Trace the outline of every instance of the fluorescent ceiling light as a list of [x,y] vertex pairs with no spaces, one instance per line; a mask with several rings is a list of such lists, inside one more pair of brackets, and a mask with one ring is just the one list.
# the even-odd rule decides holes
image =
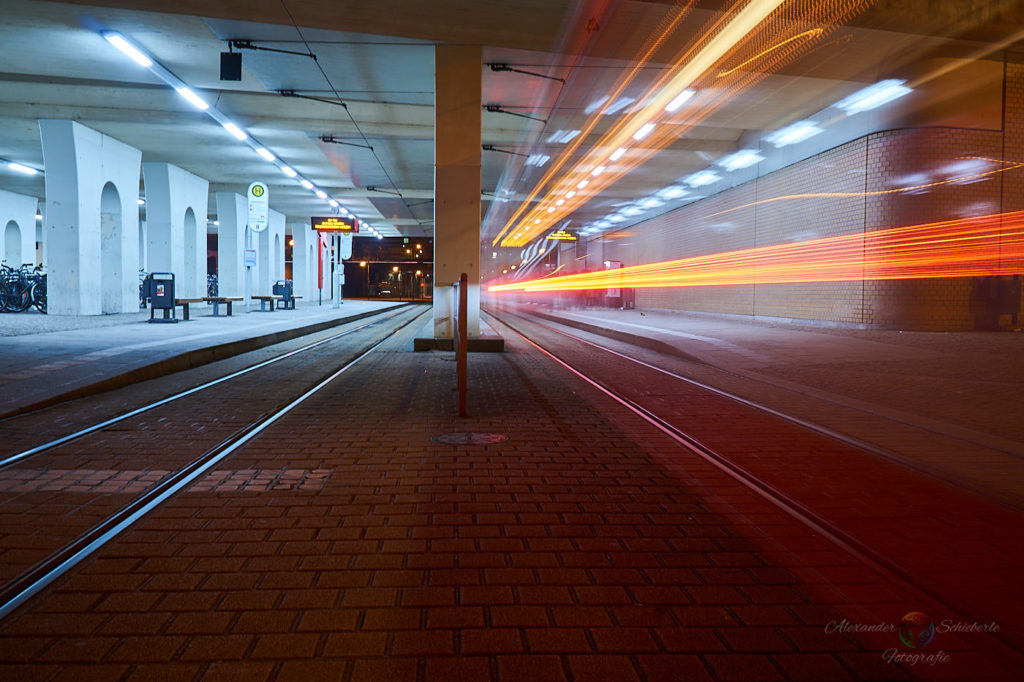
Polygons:
[[628,206],[619,212],[625,216],[633,216],[640,215],[644,211],[636,206]]
[[906,86],[904,80],[896,79],[888,79],[867,87],[843,99],[835,105],[850,115],[876,108],[905,95],[913,90]]
[[132,45],[119,34],[115,32],[105,32],[102,34],[105,39],[138,64],[144,67],[149,67],[153,64],[152,60]]
[[608,216],[606,220],[612,223],[619,223],[624,221],[627,219],[623,215],[616,214]]
[[222,126],[238,140],[243,141],[247,139],[248,135],[243,131],[236,125],[229,121],[225,121],[227,122],[222,122]]
[[816,123],[808,120],[803,120],[792,124],[776,131],[763,138],[772,144],[777,148],[801,142],[823,132],[823,128],[819,127]]
[[556,206],[560,206],[564,204],[565,202],[565,200],[563,199],[559,199],[555,202]]
[[255,150],[261,157],[270,162],[276,161],[276,156],[264,147],[257,147]]
[[336,200],[332,199],[330,199],[328,203],[333,207],[336,208],[340,205],[339,204]]
[[555,208],[553,207],[548,207],[547,210],[548,213],[551,213],[555,211]]
[[637,140],[641,140],[648,136],[655,126],[655,124],[650,122],[645,124],[638,130],[633,134],[633,138]]
[[36,220],[41,220],[43,216],[39,213],[36,213],[35,216]]
[[550,160],[550,156],[542,154],[533,154],[528,157],[526,161],[526,165],[530,165],[540,167],[546,164]]
[[662,205],[664,202],[660,199],[656,197],[647,197],[637,202],[639,207],[646,209],[654,208]]
[[175,87],[176,92],[198,109],[205,110],[209,108],[209,105],[187,86]]
[[698,187],[712,184],[722,178],[719,175],[713,171],[705,169],[692,174],[684,178],[684,182],[692,187]]
[[743,149],[720,159],[715,163],[729,171],[745,168],[755,164],[765,158],[759,154],[757,150],[751,149]]
[[669,112],[674,112],[678,109],[695,94],[695,91],[691,89],[686,89],[680,93],[665,106],[665,110]]
[[566,130],[559,129],[554,133],[546,138],[547,143],[566,143],[570,141],[580,134],[582,130],[576,129],[566,131]]
[[328,198],[325,192],[319,189],[318,188],[315,192],[318,197],[319,198],[324,199]]
[[584,113],[588,115],[591,114],[607,102],[609,98],[608,96],[603,96],[593,102],[584,109]]
[[620,147],[608,157],[612,161],[616,161],[622,157],[628,149],[624,147]]
[[219,226],[220,224],[219,220],[214,220],[212,225]]
[[300,178],[300,183],[304,188],[308,190],[312,190],[313,188],[313,184],[308,180],[304,178],[302,178],[301,180]]
[[603,173],[607,168],[607,166],[601,165],[593,169],[593,170],[590,175],[597,176]]
[[295,178],[297,174],[293,169],[288,166],[281,166],[282,172],[289,177]]
[[146,204],[146,200],[141,198],[137,200],[138,205],[140,205],[141,206]]
[[8,166],[11,170],[28,175],[35,175],[39,172],[36,169],[13,162],[8,162]]
[[577,184],[577,188],[582,189],[586,187],[589,183],[589,181],[587,180],[582,180]]
[[635,101],[635,98],[625,97],[621,97],[614,102],[603,111],[603,115],[610,115],[616,113]]
[[576,194],[576,190],[572,190],[568,192],[565,195],[567,199],[570,198],[574,197]]
[[679,198],[688,194],[688,190],[679,186],[669,186],[659,191],[656,195],[668,200]]

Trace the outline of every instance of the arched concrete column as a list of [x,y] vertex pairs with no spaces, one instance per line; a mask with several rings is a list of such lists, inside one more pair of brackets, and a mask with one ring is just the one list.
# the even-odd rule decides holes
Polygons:
[[124,272],[123,245],[124,230],[123,209],[120,195],[114,183],[108,182],[103,187],[100,198],[100,269],[101,309],[104,314],[127,312],[122,309],[122,293],[128,273]]
[[[182,290],[186,297],[201,297],[206,295],[205,288],[205,268],[206,240],[202,239],[200,243],[195,212],[191,206],[185,209],[183,220],[183,234],[184,238],[183,251],[183,277],[185,285]],[[202,235],[205,236],[205,228]]]
[[292,236],[294,240],[292,265],[293,283],[295,295],[302,295],[306,301],[316,300],[318,295],[316,284],[317,269],[316,248],[318,235],[311,228],[308,222],[292,223]]
[[38,200],[34,197],[0,190],[0,258],[13,268],[23,264],[36,262],[35,249],[36,226],[35,213]]
[[[83,315],[138,311],[137,274],[139,263],[138,232],[139,213],[138,208],[141,151],[73,121],[43,119],[39,123],[45,165],[46,207],[44,214],[47,249],[48,286],[48,312],[52,314]],[[107,184],[114,190],[106,192],[106,206],[101,201]],[[116,211],[111,203],[115,198],[119,205]],[[116,225],[104,220],[118,220]]]
[[285,215],[270,208],[268,212],[268,228],[258,235],[258,253],[259,277],[253,279],[260,284],[254,286],[254,294],[267,295],[271,293],[272,286],[278,279],[283,279],[284,267],[284,249]]
[[[208,181],[171,164],[146,162],[142,165],[146,192],[147,236],[147,268],[152,271],[174,272],[176,279],[176,293],[182,297],[205,296],[206,280],[206,222],[209,185]],[[191,221],[187,220],[191,211]]]
[[218,278],[219,292],[221,296],[243,296],[245,292],[245,276],[244,257],[246,224],[248,216],[248,204],[245,196],[231,192],[216,192],[218,228]]

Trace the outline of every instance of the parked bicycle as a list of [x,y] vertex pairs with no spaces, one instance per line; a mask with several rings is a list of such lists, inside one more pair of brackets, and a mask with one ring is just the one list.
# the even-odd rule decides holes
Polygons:
[[19,268],[13,268],[0,262],[0,312],[23,312],[33,306],[42,313],[46,313],[46,276],[42,269],[27,263]]

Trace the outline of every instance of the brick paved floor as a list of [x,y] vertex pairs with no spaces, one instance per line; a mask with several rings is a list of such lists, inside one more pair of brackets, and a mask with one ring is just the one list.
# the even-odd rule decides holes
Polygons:
[[[400,338],[302,406],[0,625],[3,680],[434,680],[817,680],[935,678],[1014,679],[1005,662],[988,656],[972,638],[947,636],[941,644],[952,660],[925,668],[886,663],[882,652],[900,645],[894,633],[836,633],[829,623],[892,623],[915,607],[938,619],[944,612],[883,579],[644,423],[510,338],[505,355],[472,355],[471,418],[456,419],[452,355],[409,352],[409,338]],[[438,434],[467,431],[501,433],[509,440],[493,445],[449,446],[429,440]]]

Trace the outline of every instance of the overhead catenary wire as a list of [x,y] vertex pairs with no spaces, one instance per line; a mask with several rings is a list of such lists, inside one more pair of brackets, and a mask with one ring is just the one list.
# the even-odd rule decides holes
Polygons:
[[[342,99],[338,90],[333,83],[320,62],[314,56],[314,61],[319,71],[342,107],[359,136],[369,149],[391,186],[397,192],[399,188],[378,154],[372,147],[369,140]],[[310,53],[314,55],[311,45],[306,39],[286,4],[286,0],[280,0],[281,5],[289,20],[295,29],[300,39]],[[399,194],[408,211],[412,212],[407,201]]]

